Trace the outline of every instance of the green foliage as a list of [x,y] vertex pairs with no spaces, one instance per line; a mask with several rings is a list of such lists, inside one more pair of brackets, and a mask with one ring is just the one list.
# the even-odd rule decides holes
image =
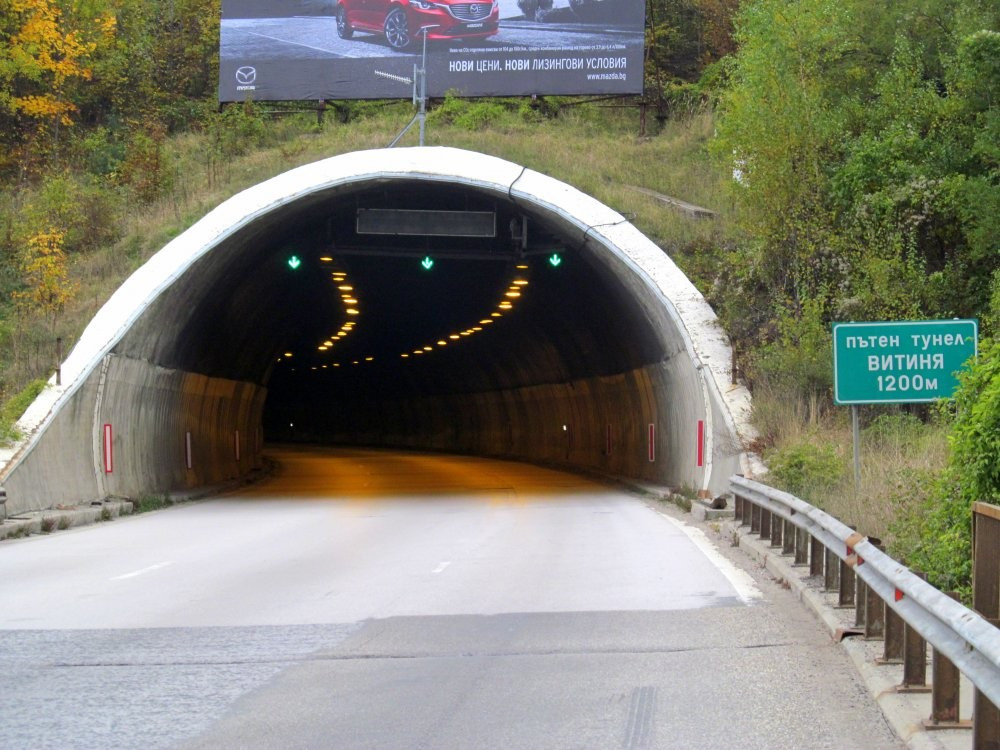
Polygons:
[[833,445],[805,441],[772,451],[766,457],[770,472],[767,477],[768,482],[807,501],[815,497],[817,493],[826,491],[838,485],[843,478],[843,465]]
[[972,563],[971,534],[971,514],[969,505],[957,499],[960,495],[956,473],[952,471],[941,473],[925,471],[914,471],[902,477],[895,491],[885,500],[889,503],[907,508],[909,512],[897,516],[890,529],[895,540],[889,550],[892,555],[913,569],[926,573],[931,584],[944,591],[957,591],[967,603],[970,599]]
[[1000,499],[1000,342],[987,340],[980,344],[978,361],[960,375],[960,386],[955,398],[956,415],[951,438],[954,470],[958,476],[959,499],[968,507],[974,501],[997,503]]
[[174,504],[168,495],[142,495],[133,502],[133,513],[142,513],[156,511],[170,506]]
[[15,426],[16,422],[44,388],[47,383],[43,380],[39,379],[31,382],[15,396],[4,403],[0,408],[0,443],[8,444],[18,439],[20,435]]

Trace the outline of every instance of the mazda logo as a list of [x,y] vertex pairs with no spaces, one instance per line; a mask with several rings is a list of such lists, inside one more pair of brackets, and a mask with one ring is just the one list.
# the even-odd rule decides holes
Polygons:
[[474,16],[478,16],[481,12],[481,8],[479,4],[472,4],[470,8],[471,14]]
[[238,85],[249,85],[254,83],[256,78],[256,71],[255,67],[249,66],[244,66],[237,69],[235,75],[236,81]]

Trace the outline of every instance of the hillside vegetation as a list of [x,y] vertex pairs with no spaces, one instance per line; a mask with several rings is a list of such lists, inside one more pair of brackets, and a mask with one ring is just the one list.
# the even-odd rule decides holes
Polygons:
[[[890,542],[893,550],[951,588],[967,585],[968,501],[1000,499],[1000,368],[993,340],[1000,320],[1000,11],[988,0],[903,0],[888,4],[859,0],[647,0],[646,92],[641,98],[594,102],[556,98],[432,102],[427,143],[483,150],[564,179],[627,214],[687,271],[718,312],[734,343],[742,375],[754,391],[761,450],[772,467],[772,480]],[[2,432],[56,362],[58,339],[64,353],[111,291],[150,255],[224,197],[292,166],[346,151],[385,146],[410,117],[408,102],[333,102],[323,125],[293,104],[247,102],[219,110],[216,103],[218,4],[184,0],[8,0],[0,4],[0,398]],[[957,400],[940,408],[864,409],[861,491],[854,488],[845,413],[831,404],[831,321],[978,317],[984,344]],[[652,189],[717,211],[718,219],[695,221],[668,210],[634,186]],[[641,132],[639,103],[648,114]]]

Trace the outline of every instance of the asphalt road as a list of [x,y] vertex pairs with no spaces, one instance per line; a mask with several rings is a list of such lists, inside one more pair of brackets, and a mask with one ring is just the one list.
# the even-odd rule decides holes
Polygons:
[[285,449],[274,453],[282,468],[270,480],[238,494],[91,527],[0,543],[0,747],[25,748],[837,748],[901,748],[856,678],[844,654],[787,592],[755,570],[741,571],[737,551],[718,546],[678,515],[623,492],[566,474],[519,464],[435,455]]

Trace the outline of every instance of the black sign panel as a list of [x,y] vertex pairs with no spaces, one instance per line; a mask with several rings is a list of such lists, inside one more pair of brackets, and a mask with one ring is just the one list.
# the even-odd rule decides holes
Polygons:
[[415,67],[420,63],[423,40],[427,36],[427,94],[438,97],[450,90],[465,96],[506,96],[540,94],[627,94],[642,93],[645,0],[328,0],[222,0],[219,101],[409,98]]

